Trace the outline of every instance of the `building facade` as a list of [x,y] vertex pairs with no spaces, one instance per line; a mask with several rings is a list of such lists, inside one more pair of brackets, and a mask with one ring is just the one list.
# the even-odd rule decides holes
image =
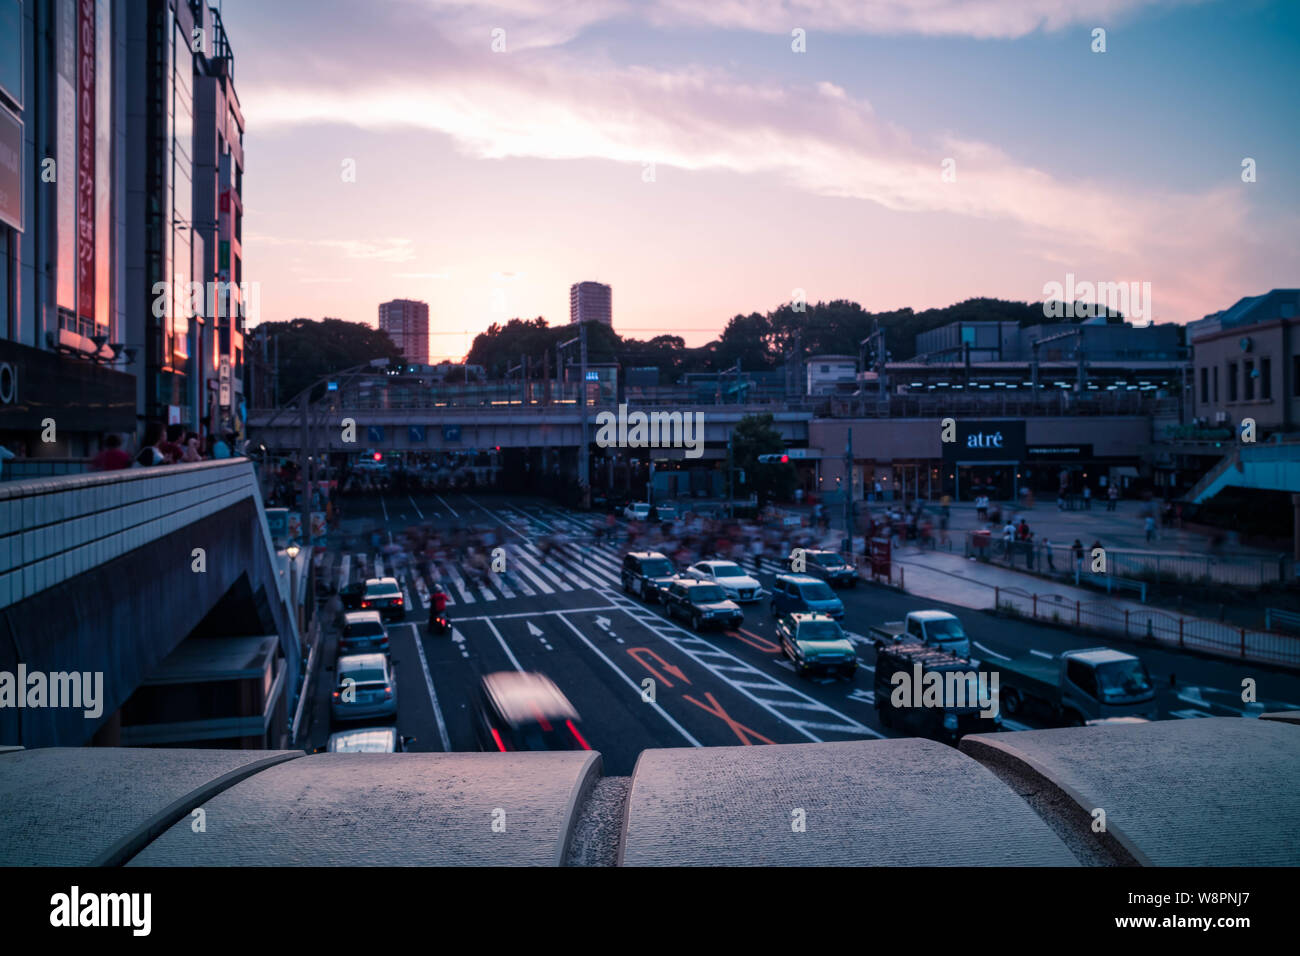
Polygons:
[[1192,370],[1195,418],[1204,426],[1237,428],[1244,418],[1254,419],[1259,432],[1257,441],[1274,432],[1291,433],[1300,428],[1300,289],[1276,289],[1262,295],[1243,298],[1230,308],[1188,325],[1188,334],[1193,350]]
[[406,361],[413,364],[424,365],[429,364],[429,309],[427,303],[415,300],[397,299],[379,305],[379,329],[388,334]]
[[106,433],[121,433],[130,447],[143,423],[157,421],[209,433],[242,430],[239,397],[243,320],[248,298],[241,264],[243,121],[233,83],[233,57],[219,15],[200,0],[0,0],[0,400],[0,440],[27,457],[84,458],[95,454]]
[[124,55],[121,29],[125,6],[112,0],[0,0],[0,442],[23,457],[74,458],[94,453],[104,432],[135,430],[134,384],[127,368],[122,249],[127,232],[121,204],[122,160],[119,137],[124,106],[117,94]]
[[572,285],[570,291],[570,324],[577,324],[590,321],[595,321],[612,327],[612,288],[608,285],[591,281],[584,281]]

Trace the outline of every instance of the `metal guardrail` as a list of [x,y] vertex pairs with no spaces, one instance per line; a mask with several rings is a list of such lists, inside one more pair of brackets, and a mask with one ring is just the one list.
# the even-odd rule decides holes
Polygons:
[[1274,608],[1265,608],[1265,630],[1274,630],[1276,625],[1279,630],[1283,628],[1300,633],[1300,613],[1291,612]]
[[1300,636],[1265,630],[1257,630],[1199,618],[1189,618],[1153,609],[1116,608],[1103,602],[1087,602],[1058,595],[1033,593],[1021,589],[993,586],[995,609],[999,612],[1098,633],[1204,651],[1246,659],[1300,666]]
[[[1291,583],[1296,573],[1295,561],[1284,555],[1273,558],[1203,554],[1174,554],[1163,552],[1133,551],[1106,548],[1107,573],[1090,577],[1115,577],[1141,583],[1159,582],[1226,585],[1234,587],[1258,589],[1267,586]],[[1075,557],[1069,545],[1051,545],[1050,550],[1039,543],[1012,542],[1010,549],[998,535],[981,536],[977,531],[966,531],[965,555],[1005,564],[1010,567],[1020,566],[1040,574],[1069,574],[1076,569]],[[1090,560],[1090,552],[1085,548],[1083,560]]]

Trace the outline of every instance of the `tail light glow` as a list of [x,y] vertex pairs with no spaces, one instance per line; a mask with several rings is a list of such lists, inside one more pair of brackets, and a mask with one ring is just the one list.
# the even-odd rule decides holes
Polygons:
[[592,749],[579,732],[571,719],[567,719],[565,724],[584,751]]
[[495,727],[491,728],[491,733],[497,747],[500,752],[506,752],[506,748],[499,732]]

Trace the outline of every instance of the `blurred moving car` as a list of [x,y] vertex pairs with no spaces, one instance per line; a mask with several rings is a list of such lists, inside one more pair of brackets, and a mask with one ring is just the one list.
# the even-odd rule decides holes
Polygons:
[[656,520],[663,522],[670,522],[675,520],[680,517],[680,512],[676,504],[672,502],[664,502],[655,506],[654,510]]
[[370,609],[345,613],[338,646],[339,656],[367,652],[377,652],[388,653],[390,648],[389,635],[379,612]]
[[627,505],[624,509],[623,513],[625,518],[630,521],[645,521],[649,519],[651,510],[650,504],[646,502],[634,502]]
[[403,620],[405,616],[404,598],[396,578],[391,577],[367,579],[360,606],[363,609],[373,609],[379,611],[386,620]]
[[724,627],[738,627],[743,621],[743,612],[737,604],[728,598],[726,592],[717,584],[686,577],[681,577],[673,581],[665,593],[664,602],[671,617],[688,619],[693,629],[698,631],[709,625]]
[[790,660],[801,677],[820,673],[853,678],[858,665],[855,649],[837,622],[825,615],[805,612],[788,612],[777,617],[776,628],[782,651]]
[[344,610],[356,610],[360,608],[366,586],[365,582],[358,581],[349,584],[339,589],[338,593]]
[[662,601],[666,590],[677,576],[673,562],[660,552],[651,551],[629,552],[625,555],[621,571],[622,586],[625,593],[634,594],[644,600],[651,601]]
[[551,679],[539,673],[514,671],[490,673],[481,679],[475,712],[475,724],[480,748],[487,751],[546,751],[591,749],[577,727],[581,720],[576,710]]
[[707,560],[698,562],[687,569],[686,574],[696,579],[715,583],[723,589],[729,599],[741,603],[760,600],[763,595],[762,585],[733,561],[717,560]]
[[341,656],[338,660],[336,670],[336,686],[331,698],[331,719],[338,722],[381,717],[395,717],[397,710],[397,701],[395,675],[390,658],[381,652]]
[[773,587],[770,605],[773,616],[787,612],[807,612],[824,614],[838,620],[844,617],[844,604],[826,582],[805,574],[777,575]]
[[325,752],[368,753],[385,753],[406,752],[410,744],[416,741],[414,737],[399,736],[396,728],[392,726],[381,726],[342,731],[331,734],[325,748]]
[[[803,549],[801,562],[796,561],[795,557],[787,558],[786,563],[792,572],[806,574],[823,580],[834,587],[856,587],[859,578],[855,568],[846,560],[842,553],[834,551],[817,549]],[[800,563],[804,566],[801,570],[795,567]]]

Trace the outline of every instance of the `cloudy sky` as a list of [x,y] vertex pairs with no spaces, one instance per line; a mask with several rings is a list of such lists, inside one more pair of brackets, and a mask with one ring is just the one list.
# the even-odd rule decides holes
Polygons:
[[[496,0],[460,4],[443,0],[221,0],[246,124],[244,276],[261,282],[261,319],[333,316],[376,323],[378,302],[401,296],[430,302],[433,357],[462,356],[475,332],[515,315],[567,322],[569,284],[590,279],[613,285],[615,327],[625,335],[682,334],[691,345],[709,340],[733,314],[769,310],[803,289],[809,300],[851,298],[872,309],[940,307],[975,295],[1037,301],[1050,281],[1150,281],[1155,321],[1188,321],[1274,287],[1300,285],[1300,83],[1300,3],[1239,0]],[[1257,181],[1243,182],[1243,161],[1250,158]],[[1096,29],[1104,29],[1105,53],[1093,51]]]

